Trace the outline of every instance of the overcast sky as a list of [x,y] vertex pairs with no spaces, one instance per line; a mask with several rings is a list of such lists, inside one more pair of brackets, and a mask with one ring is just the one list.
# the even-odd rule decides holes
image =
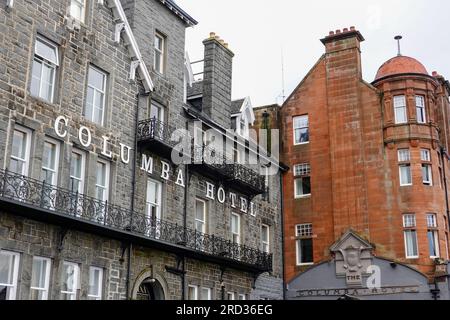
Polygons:
[[369,82],[373,81],[377,70],[382,63],[396,54],[397,50],[394,35],[403,34],[402,53],[415,58],[422,62],[430,73],[436,71],[450,79],[450,37],[448,28],[450,17],[450,1],[446,0],[342,0],[338,1],[324,0],[307,1],[291,0],[176,0],[176,2],[199,22],[197,26],[187,29],[187,48],[192,61],[203,58],[203,41],[212,30],[228,43],[235,56],[233,63],[233,99],[250,96],[254,106],[281,102],[282,84],[281,52],[284,52],[285,86],[285,93],[287,97],[325,51],[320,41],[329,31],[354,26],[362,33],[366,40],[362,45],[363,71],[364,79]]

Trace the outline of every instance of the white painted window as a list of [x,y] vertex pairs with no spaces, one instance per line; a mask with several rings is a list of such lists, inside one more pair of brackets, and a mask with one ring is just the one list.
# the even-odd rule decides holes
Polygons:
[[436,259],[435,258],[440,258],[439,241],[439,236],[437,228],[438,227],[437,222],[437,218],[436,214],[427,214],[427,228],[428,226],[427,235],[429,247],[430,258]]
[[54,98],[56,75],[56,71],[59,64],[59,58],[58,47],[51,42],[39,36],[36,39],[34,56],[32,70],[32,77],[30,89],[31,95],[42,99],[48,102],[52,103]]
[[70,9],[70,15],[77,20],[84,22],[85,20],[86,0],[71,0]]
[[309,164],[300,164],[294,166],[294,194],[296,199],[307,197],[311,196],[311,181],[310,174],[311,170]]
[[19,126],[16,126],[13,134],[13,138],[9,170],[17,174],[26,176],[28,175],[30,154],[31,142],[31,136],[32,134],[30,130]]
[[[423,184],[428,186],[432,186],[432,167],[431,163],[423,163],[422,166],[422,172]],[[431,162],[431,153],[429,149],[421,149],[421,160],[425,162]]]
[[295,117],[294,116],[293,121],[294,145],[297,145],[309,143],[309,120],[308,115],[304,115],[304,116]]
[[211,288],[209,288],[203,287],[201,290],[201,300],[212,300],[212,292]]
[[164,122],[164,108],[162,105],[155,103],[157,102],[152,102],[150,106],[150,117],[151,119],[155,119],[159,121]]
[[165,52],[166,44],[166,37],[161,34],[161,33],[157,32],[155,33],[154,46],[154,70],[162,74],[164,73],[164,67],[166,56]]
[[244,294],[239,294],[238,296],[238,300],[247,300],[246,297],[246,295]]
[[59,153],[60,155],[60,143],[55,140],[49,138],[45,138],[44,145],[42,160],[41,181],[45,181],[46,184],[50,184],[56,187],[58,179]]
[[423,96],[416,96],[415,98],[416,102],[416,106],[417,122],[420,123],[426,123],[426,117],[425,104],[425,100]]
[[408,122],[407,117],[407,111],[406,100],[405,96],[395,96],[394,99],[394,105],[395,123],[398,124],[403,124]]
[[313,254],[313,233],[312,224],[301,224],[296,226],[296,239],[297,237],[296,246],[296,255],[297,265],[300,266],[306,265],[310,265],[314,263]]
[[148,179],[147,183],[146,206],[147,217],[153,221],[162,219],[161,218],[162,184],[159,182],[152,179]]
[[405,250],[405,254],[407,259],[415,259],[419,257],[418,248],[417,236],[416,225],[416,218],[414,214],[404,214],[403,217],[403,225],[405,229],[404,232]]
[[89,272],[89,284],[88,299],[91,300],[101,300],[102,298],[103,286],[103,269],[101,268],[94,267],[90,267]]
[[241,225],[240,218],[241,218],[239,214],[233,213],[232,212],[231,219],[231,225],[232,239],[233,243],[240,244],[241,230]]
[[97,162],[96,181],[96,198],[101,201],[107,201],[109,198],[109,191],[110,169],[110,163],[102,160],[98,160]]
[[78,264],[64,261],[63,264],[61,291],[61,295],[63,300],[77,300],[78,290],[80,287],[80,268]]
[[20,258],[20,254],[13,252],[2,250],[0,250],[0,300],[17,300],[18,278]]
[[70,174],[70,188],[73,192],[77,192],[82,195],[84,191],[85,173],[86,156],[84,152],[77,150],[73,150],[71,155]]
[[235,300],[235,293],[233,292],[227,292],[227,300]]
[[410,186],[412,185],[411,164],[407,162],[409,162],[411,158],[410,155],[410,150],[408,149],[399,149],[398,152],[399,170],[400,186]]
[[189,285],[188,288],[188,300],[199,300],[198,293],[198,286],[193,285]]
[[270,228],[268,225],[262,224],[261,227],[261,250],[264,252],[269,253],[270,251]]
[[49,289],[51,268],[51,260],[47,258],[39,257],[33,257],[32,273],[30,293],[30,300],[48,300]]
[[427,162],[431,162],[431,154],[429,149],[421,149],[421,160]]
[[197,198],[195,203],[196,207],[195,226],[195,228],[197,232],[206,233],[206,202],[202,200],[198,199]]
[[104,124],[105,109],[106,97],[106,91],[107,75],[103,72],[96,68],[90,65],[88,73],[88,78],[87,95],[85,105],[85,112],[84,114],[87,119],[97,124],[102,125]]

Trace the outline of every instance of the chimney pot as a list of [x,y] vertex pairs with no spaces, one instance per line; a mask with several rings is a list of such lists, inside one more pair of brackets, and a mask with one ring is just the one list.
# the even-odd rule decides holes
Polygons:
[[331,36],[335,34],[334,31],[330,31],[329,34]]
[[438,72],[437,71],[433,71],[432,74],[434,77],[438,76]]
[[214,38],[216,34],[214,33],[216,32],[210,32],[209,36],[210,38]]
[[229,46],[229,44],[228,43],[224,43],[224,45],[227,49]]
[[350,29],[351,31],[355,31],[356,30],[355,26],[351,26]]
[[343,31],[344,32],[348,32],[349,31],[348,28],[344,28]]
[[341,30],[340,29],[336,30],[335,34],[336,33],[337,34],[341,34]]

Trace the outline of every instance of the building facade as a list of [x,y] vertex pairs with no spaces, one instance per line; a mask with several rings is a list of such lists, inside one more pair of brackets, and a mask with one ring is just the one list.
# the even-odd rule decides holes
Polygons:
[[449,82],[435,72],[431,76],[422,64],[414,59],[400,54],[381,66],[374,81],[370,84],[362,79],[361,44],[364,38],[355,28],[332,32],[322,40],[326,51],[277,112],[282,133],[282,160],[291,170],[283,176],[285,247],[285,268],[288,299],[335,299],[339,298],[386,299],[425,299],[448,298],[448,280],[447,276],[449,215],[447,181],[449,170],[448,140]]
[[[213,166],[198,155],[208,154],[205,145],[210,142],[206,136],[191,148],[180,150],[176,146],[183,145],[177,129],[185,129],[195,137],[210,129],[221,134],[232,127],[231,76],[232,52],[213,35],[205,41],[205,71],[201,95],[187,100],[188,92],[200,85],[192,82],[192,71],[185,53],[185,28],[198,23],[172,1],[145,0],[76,0],[32,2],[17,0],[0,4],[0,25],[4,31],[0,37],[0,160],[3,168],[0,172],[0,299],[144,299],[278,299],[282,298],[281,204],[279,175],[263,177],[260,163],[253,166],[232,162]],[[232,150],[225,149],[231,157],[238,148],[243,156],[253,153],[249,137],[232,135]],[[252,121],[251,112],[243,106],[234,116]]]

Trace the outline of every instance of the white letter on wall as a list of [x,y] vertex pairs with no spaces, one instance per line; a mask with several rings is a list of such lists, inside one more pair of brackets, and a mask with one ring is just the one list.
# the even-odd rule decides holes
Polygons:
[[112,152],[107,150],[109,138],[105,136],[102,136],[103,140],[103,149],[101,153],[103,155],[110,158],[112,157]]
[[161,177],[163,179],[167,181],[169,180],[169,173],[170,167],[169,163],[167,163],[163,161],[161,161],[162,168]]
[[[92,138],[90,130],[86,127],[85,126],[81,126],[79,130],[79,137],[78,137],[81,144],[83,146],[87,148],[91,145],[91,142]],[[87,141],[84,141],[83,136],[83,132],[85,132],[87,136]]]
[[240,210],[245,213],[247,213],[248,208],[247,205],[248,204],[247,199],[241,197],[241,206]]
[[230,193],[231,203],[231,207],[236,208],[236,194],[232,193]]
[[225,191],[223,187],[219,187],[217,194],[218,198],[218,201],[223,204],[225,201],[226,196]]
[[212,184],[208,182],[206,182],[207,188],[207,192],[206,196],[208,199],[215,200],[214,194],[214,190],[215,186]]
[[146,154],[142,154],[142,157],[141,170],[143,170],[151,174],[152,172],[153,174],[153,158],[151,157],[147,157],[147,155]]
[[65,138],[67,135],[67,129],[66,129],[62,132],[60,131],[59,126],[59,125],[62,121],[67,128],[68,124],[68,120],[67,118],[63,116],[60,116],[56,118],[54,126],[55,133],[61,138]]
[[183,175],[183,170],[181,169],[179,169],[178,175],[177,179],[176,184],[182,187],[185,187]]
[[[125,145],[121,143],[120,142],[121,150],[121,159],[124,164],[128,164],[130,161],[130,153],[131,147]],[[126,157],[125,154],[125,149],[126,151]]]

